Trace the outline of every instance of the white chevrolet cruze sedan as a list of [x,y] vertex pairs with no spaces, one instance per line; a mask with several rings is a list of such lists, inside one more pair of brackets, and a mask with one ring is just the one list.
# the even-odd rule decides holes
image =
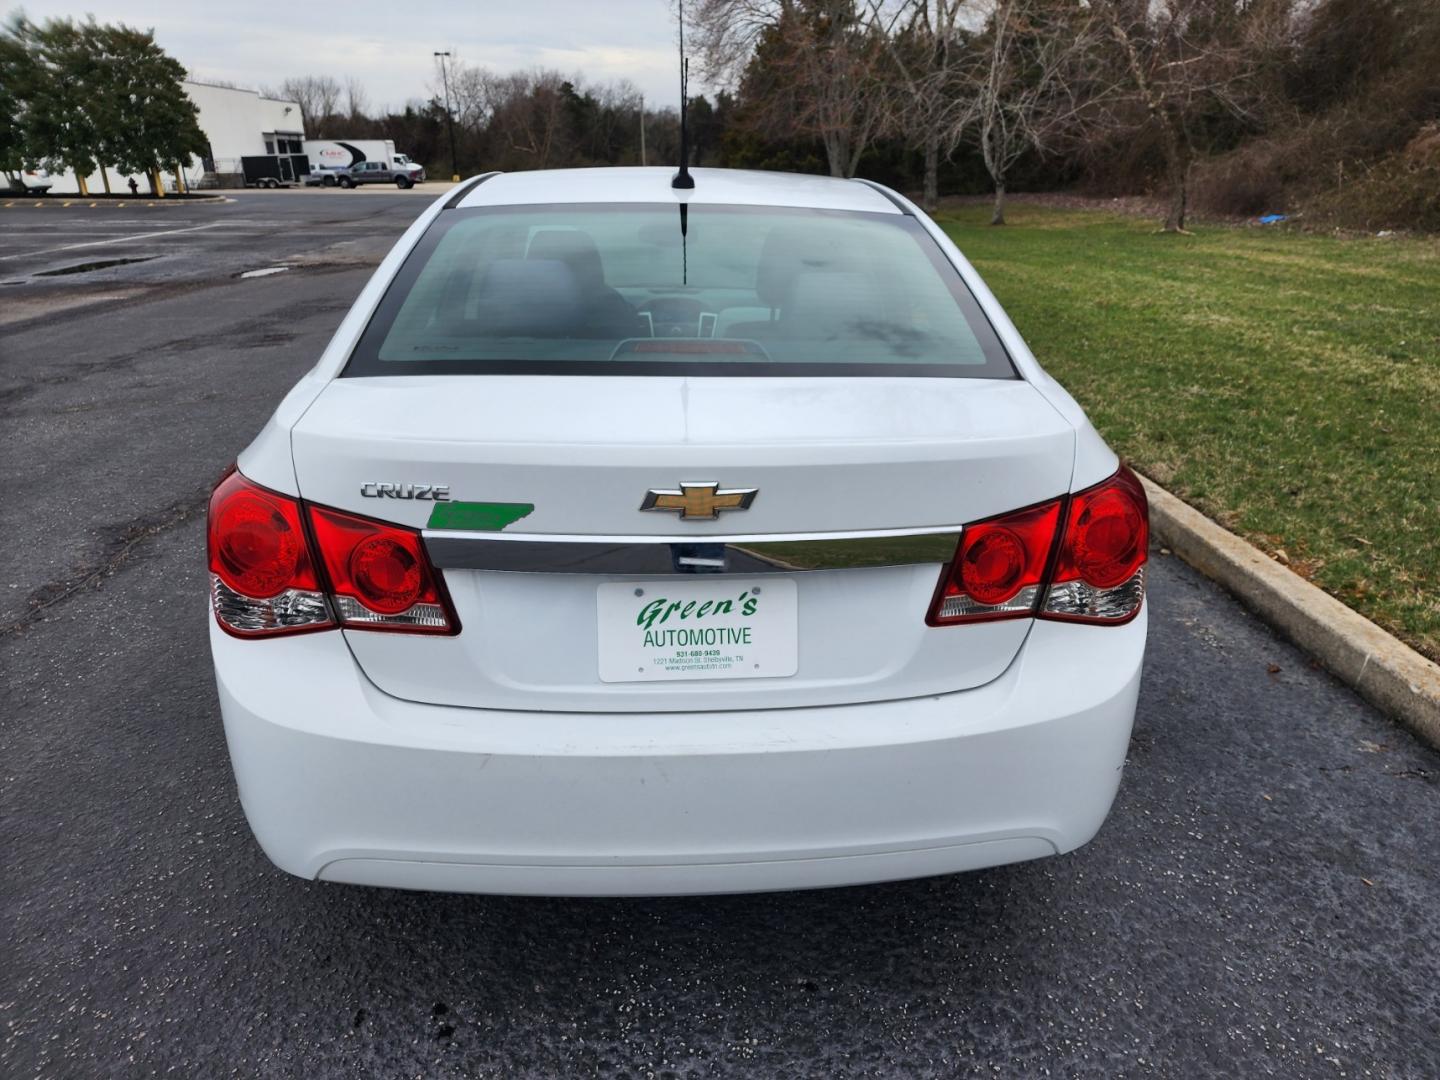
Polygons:
[[245,814],[267,856],[289,873],[329,881],[466,892],[603,895],[729,892],[830,886],[943,874],[1069,852],[1095,835],[1115,797],[1134,716],[1145,642],[1146,496],[1066,392],[1041,369],[995,299],[944,232],[904,197],[865,181],[697,169],[693,190],[673,188],[669,169],[611,169],[480,176],[457,187],[422,214],[376,271],[320,358],[214,491],[208,514],[213,656],[225,729]]

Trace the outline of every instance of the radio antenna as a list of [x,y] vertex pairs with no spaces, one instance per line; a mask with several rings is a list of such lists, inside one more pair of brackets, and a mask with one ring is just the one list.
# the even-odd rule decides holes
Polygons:
[[671,187],[677,189],[694,189],[695,182],[688,169],[688,158],[689,154],[687,120],[688,86],[688,60],[685,55],[684,40],[684,0],[679,0],[678,6],[679,24],[680,79],[680,161],[679,168],[672,178]]

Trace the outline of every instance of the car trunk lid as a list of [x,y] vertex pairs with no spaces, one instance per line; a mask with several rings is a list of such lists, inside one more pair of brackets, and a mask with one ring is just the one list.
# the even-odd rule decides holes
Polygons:
[[[345,631],[359,664],[380,689],[407,699],[472,706],[579,711],[686,710],[814,705],[904,697],[963,689],[997,677],[1020,647],[1030,620],[1017,619],[950,628],[927,628],[924,617],[957,526],[1057,496],[1070,486],[1074,431],[1032,387],[1016,379],[423,376],[340,379],[328,386],[292,431],[300,494],[313,502],[426,531],[463,628],[455,637],[423,638],[361,630]],[[702,604],[755,589],[783,609],[777,636],[795,654],[765,653],[766,670],[645,672],[627,679],[614,646],[625,595],[635,595],[636,616],[653,599]],[[681,499],[648,497],[711,484],[719,491],[754,492],[747,506],[694,519]],[[494,568],[497,542],[527,554],[508,570]],[[850,561],[837,547],[859,539],[868,555]]]

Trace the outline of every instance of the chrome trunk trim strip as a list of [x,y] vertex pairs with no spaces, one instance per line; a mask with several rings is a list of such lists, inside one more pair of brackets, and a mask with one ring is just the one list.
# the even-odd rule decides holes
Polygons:
[[437,568],[525,572],[622,575],[656,575],[723,573],[748,575],[907,565],[936,565],[951,561],[962,528],[955,525],[930,528],[837,533],[759,534],[731,536],[605,536],[473,533],[427,530],[422,533],[430,559]]

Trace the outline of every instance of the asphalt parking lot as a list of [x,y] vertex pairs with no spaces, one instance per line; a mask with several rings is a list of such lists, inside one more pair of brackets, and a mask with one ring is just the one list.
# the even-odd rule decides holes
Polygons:
[[0,326],[50,313],[123,300],[155,297],[282,265],[304,265],[311,270],[373,264],[387,250],[394,238],[447,185],[427,184],[401,193],[390,187],[367,186],[349,191],[331,189],[247,190],[225,192],[223,201],[155,200],[90,200],[60,196],[37,199],[0,198]]
[[[2,1076],[715,1076],[1440,1077],[1440,758],[1311,664],[1205,579],[1157,550],[1152,564],[1151,643],[1131,754],[1115,813],[1094,843],[1066,857],[974,874],[874,887],[749,897],[575,901],[427,895],[302,882],[273,869],[249,837],[230,773],[206,649],[203,507],[211,483],[315,357],[380,255],[428,200],[412,193],[246,192],[221,205],[0,208],[0,515],[11,552],[0,602],[0,851]],[[46,271],[122,259],[138,260],[44,277]]]

